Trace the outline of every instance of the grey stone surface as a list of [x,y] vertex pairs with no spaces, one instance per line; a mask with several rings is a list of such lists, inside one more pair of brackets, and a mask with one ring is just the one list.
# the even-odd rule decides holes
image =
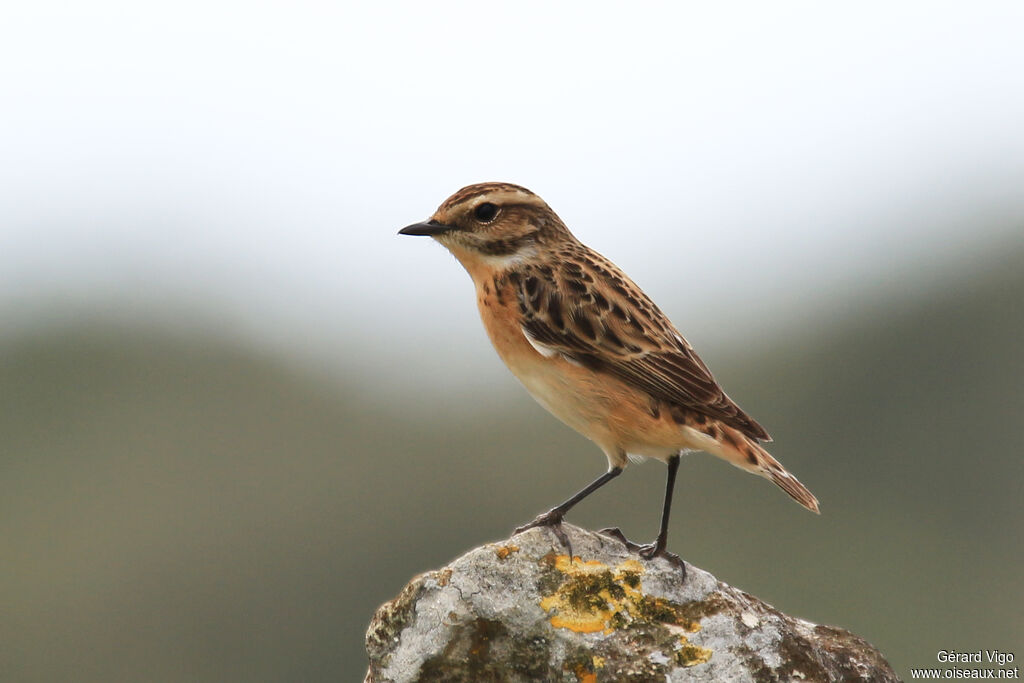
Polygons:
[[578,682],[617,681],[899,681],[881,654],[867,642],[842,629],[818,625],[792,617],[688,564],[685,580],[678,568],[664,559],[643,560],[614,539],[565,524],[575,556],[572,563],[548,529],[533,529],[505,541],[478,547],[441,569],[416,576],[395,599],[383,605],[373,617],[366,640],[370,662],[367,683],[422,681],[567,681]]

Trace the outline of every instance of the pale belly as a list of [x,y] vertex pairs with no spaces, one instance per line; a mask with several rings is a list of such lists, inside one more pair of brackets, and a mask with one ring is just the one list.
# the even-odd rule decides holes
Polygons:
[[517,367],[508,366],[537,402],[568,426],[593,440],[599,440],[603,434],[591,434],[604,431],[603,425],[607,420],[611,408],[609,399],[595,394],[591,391],[581,391],[582,387],[557,369],[550,367],[559,361],[549,359],[542,359],[531,367],[525,367],[521,364]]
[[596,443],[606,454],[613,464],[624,465],[626,453],[664,459],[682,449],[693,448],[686,431],[673,421],[665,411],[653,414],[648,396],[611,377],[599,374],[575,364],[558,355],[545,356],[530,344],[508,304],[510,297],[505,298],[506,306],[501,306],[492,298],[480,296],[478,302],[484,326],[498,354],[535,400],[565,424]]
[[559,357],[547,358],[530,349],[532,356],[525,353],[516,359],[499,354],[534,399],[561,421],[600,446],[614,464],[621,464],[626,453],[664,460],[683,449],[697,448],[684,428],[677,424],[665,413],[655,415],[650,411],[650,399],[612,378],[598,375]]

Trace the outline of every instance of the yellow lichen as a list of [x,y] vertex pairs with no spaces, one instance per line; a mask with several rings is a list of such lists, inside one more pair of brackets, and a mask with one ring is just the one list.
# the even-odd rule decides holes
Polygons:
[[681,647],[677,650],[675,658],[677,663],[684,667],[690,667],[708,662],[712,658],[713,650],[690,644],[686,637],[680,635]]
[[555,568],[569,577],[554,594],[542,599],[540,606],[547,611],[551,611],[550,623],[557,628],[565,628],[582,633],[604,632],[611,633],[615,628],[625,624],[632,614],[638,614],[637,601],[643,598],[639,578],[644,571],[643,565],[634,560],[627,560],[617,566],[614,571],[607,565],[598,561],[572,561],[566,554],[555,557]]
[[499,548],[495,550],[496,555],[499,560],[504,560],[508,558],[511,554],[520,550],[519,546],[511,545],[507,545]]
[[[581,633],[603,632],[607,635],[633,622],[663,624],[680,641],[673,657],[679,666],[689,667],[705,663],[712,657],[712,650],[691,644],[683,633],[700,631],[699,615],[693,608],[697,603],[679,605],[664,598],[644,595],[641,578],[646,569],[637,560],[626,560],[613,568],[599,561],[583,561],[579,558],[570,559],[567,555],[545,557],[547,564],[566,576],[554,591],[540,601],[540,606],[548,612],[551,625],[556,628],[564,628]],[[602,668],[606,662],[602,657],[594,656],[591,663],[594,670]],[[576,671],[580,680],[592,680],[588,671],[584,679],[584,668]]]

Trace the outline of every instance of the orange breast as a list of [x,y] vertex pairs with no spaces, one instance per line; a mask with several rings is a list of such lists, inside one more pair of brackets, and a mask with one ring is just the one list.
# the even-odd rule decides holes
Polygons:
[[529,372],[544,368],[544,362],[550,360],[541,355],[529,342],[522,331],[516,291],[508,280],[492,271],[478,273],[474,278],[476,286],[477,302],[482,321],[494,347],[502,359],[517,376],[522,372]]
[[529,341],[522,330],[516,292],[506,279],[495,273],[487,273],[477,270],[475,274],[478,307],[484,326],[499,356],[539,403],[566,424],[598,444],[615,464],[621,464],[622,453],[627,452],[663,458],[685,446],[680,440],[685,438],[678,425],[671,420],[666,411],[654,415],[648,396],[612,377],[598,373],[573,363],[558,355],[548,357],[538,351]]

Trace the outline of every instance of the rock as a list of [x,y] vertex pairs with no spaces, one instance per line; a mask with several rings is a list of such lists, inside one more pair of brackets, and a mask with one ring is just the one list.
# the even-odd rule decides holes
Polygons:
[[395,599],[383,605],[373,617],[366,640],[370,662],[366,683],[514,681],[633,681],[899,681],[879,651],[847,631],[796,619],[688,564],[685,577],[678,567],[660,557],[646,562],[615,539],[565,524],[575,555],[572,563],[549,529],[532,529],[505,541],[474,549],[442,569],[416,576]]

